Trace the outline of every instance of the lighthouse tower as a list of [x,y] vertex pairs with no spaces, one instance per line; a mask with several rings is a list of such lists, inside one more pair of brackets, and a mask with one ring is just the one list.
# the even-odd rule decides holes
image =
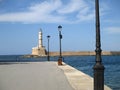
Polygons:
[[42,30],[40,29],[38,37],[39,38],[38,43],[38,47],[40,47],[38,48],[43,47],[42,40]]
[[32,55],[45,56],[46,56],[46,51],[44,45],[43,47],[42,36],[42,30],[41,28],[38,34],[38,46],[37,47],[33,47],[32,50]]

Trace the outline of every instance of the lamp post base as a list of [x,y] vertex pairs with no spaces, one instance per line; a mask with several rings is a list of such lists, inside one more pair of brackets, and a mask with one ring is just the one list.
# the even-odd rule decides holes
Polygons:
[[58,61],[58,65],[63,65],[62,62],[62,58],[59,58]]
[[93,66],[94,72],[94,90],[104,90],[104,71],[105,67],[100,63],[96,63],[94,67]]

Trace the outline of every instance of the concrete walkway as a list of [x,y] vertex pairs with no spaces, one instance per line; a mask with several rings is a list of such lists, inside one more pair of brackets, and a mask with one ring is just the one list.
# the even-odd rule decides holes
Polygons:
[[[76,90],[94,90],[93,85],[93,78],[86,74],[68,65],[64,63],[63,66],[59,66],[59,68],[61,68],[64,72],[64,73],[66,76],[72,87]],[[108,87],[109,86],[104,85],[104,90],[113,90]]]
[[[0,65],[0,90],[93,90],[93,78],[78,70],[64,63],[63,64],[62,66],[58,66],[56,62],[37,62],[27,63],[23,62],[25,63],[15,63],[13,64],[11,63]],[[110,88],[105,85],[105,89],[103,90],[111,90]]]
[[65,75],[64,76],[64,72],[59,68],[58,67],[56,63],[54,62],[42,62],[34,63],[35,62],[27,64],[10,64],[4,65],[6,64],[0,65],[0,90],[73,90],[73,89],[69,83]]

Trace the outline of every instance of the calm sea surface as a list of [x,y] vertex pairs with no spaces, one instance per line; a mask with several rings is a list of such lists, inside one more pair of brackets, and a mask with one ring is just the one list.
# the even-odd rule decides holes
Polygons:
[[[105,67],[105,84],[112,88],[114,90],[120,90],[120,56],[102,56],[102,60]],[[92,69],[95,63],[95,56],[65,56],[64,58],[64,62],[72,66],[77,69],[82,71],[87,74],[88,74],[93,77],[93,69]],[[0,55],[0,62],[26,62],[26,61],[30,62],[34,62],[34,61],[38,62],[43,61],[47,61],[47,57],[37,58],[23,58],[22,55]],[[50,60],[53,61],[57,61],[58,57],[51,57]]]

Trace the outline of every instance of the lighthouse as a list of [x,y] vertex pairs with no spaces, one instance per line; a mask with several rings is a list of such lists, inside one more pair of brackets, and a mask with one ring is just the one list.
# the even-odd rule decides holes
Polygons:
[[38,46],[37,47],[33,47],[32,50],[32,55],[42,56],[46,56],[46,50],[44,46],[43,45],[43,41],[42,37],[43,33],[42,35],[42,29],[40,29],[40,31],[38,33]]
[[38,38],[38,46],[39,48],[43,47],[42,40],[42,29],[40,29],[38,36],[39,40]]

